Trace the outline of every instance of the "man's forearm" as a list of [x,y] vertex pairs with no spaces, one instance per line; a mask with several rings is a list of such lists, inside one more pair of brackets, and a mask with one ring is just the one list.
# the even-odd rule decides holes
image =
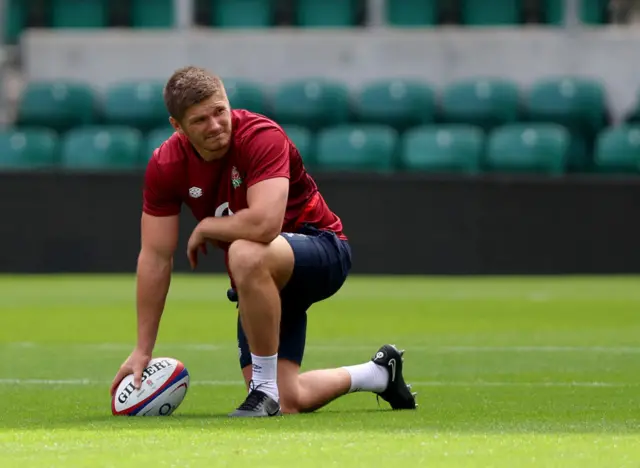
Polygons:
[[154,348],[170,282],[172,266],[172,260],[162,258],[152,253],[144,252],[139,255],[137,273],[137,326],[138,334],[137,347],[150,355]]
[[267,225],[264,221],[264,217],[249,209],[243,209],[230,216],[205,218],[199,224],[197,228],[205,238],[230,243],[236,240],[241,239],[264,243],[269,243],[279,234],[281,226],[276,229],[272,226]]

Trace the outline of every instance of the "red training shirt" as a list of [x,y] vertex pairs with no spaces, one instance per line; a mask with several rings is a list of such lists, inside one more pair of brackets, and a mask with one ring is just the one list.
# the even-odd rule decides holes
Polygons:
[[[244,110],[234,109],[232,113],[232,136],[229,151],[223,158],[209,162],[202,160],[186,137],[176,132],[154,151],[146,169],[143,194],[143,212],[153,216],[169,216],[179,214],[183,203],[189,207],[197,220],[212,216],[227,216],[247,207],[247,189],[258,182],[275,177],[285,177],[289,179],[289,192],[282,232],[295,232],[305,223],[322,230],[334,231],[341,239],[346,239],[340,218],[332,212],[318,190],[316,183],[306,171],[298,150],[278,124],[264,116]],[[221,243],[221,247],[226,251],[229,245]]]

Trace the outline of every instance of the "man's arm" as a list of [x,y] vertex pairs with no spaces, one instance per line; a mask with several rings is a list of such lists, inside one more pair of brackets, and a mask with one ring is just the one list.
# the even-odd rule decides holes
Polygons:
[[248,162],[246,176],[244,182],[247,188],[247,208],[239,211],[228,217],[204,219],[198,226],[199,234],[206,238],[230,243],[239,239],[244,239],[267,244],[277,237],[281,231],[287,206],[289,185],[289,155],[290,147],[288,139],[280,129],[274,127],[259,130],[248,138],[242,150]]
[[138,258],[137,273],[137,344],[133,351],[119,369],[111,384],[110,393],[113,395],[118,385],[126,375],[133,373],[135,388],[140,388],[143,370],[151,359],[156,340],[169,286],[173,262],[173,255],[178,241],[178,215],[162,216],[154,216],[143,211],[141,223],[142,239],[141,251]]
[[178,239],[180,200],[175,194],[170,179],[160,168],[156,160],[152,158],[149,163],[145,175],[145,184],[143,192],[143,212],[141,220],[141,249],[138,257],[137,272],[137,343],[133,351],[121,366],[112,382],[110,391],[112,395],[121,381],[127,375],[133,373],[135,387],[140,389],[142,372],[150,360],[153,352],[169,286],[174,254]]
[[239,211],[232,216],[206,218],[200,222],[196,229],[202,234],[204,238],[217,240],[230,243],[238,239],[244,239],[262,243],[269,243],[278,236],[281,231],[287,204],[289,183],[289,179],[282,177],[277,177],[261,181],[248,188],[247,193],[248,208]]
[[145,354],[151,355],[154,347],[158,332],[160,320],[164,309],[166,298],[168,292],[173,264],[173,257],[178,241],[179,219],[178,215],[162,217],[158,217],[143,213],[141,223],[141,250],[138,258],[137,273],[137,313],[138,333],[137,348]]

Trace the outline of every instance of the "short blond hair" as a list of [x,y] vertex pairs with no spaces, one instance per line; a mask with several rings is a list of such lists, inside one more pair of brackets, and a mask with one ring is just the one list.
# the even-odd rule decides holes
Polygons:
[[190,107],[203,101],[221,92],[224,93],[224,87],[221,79],[216,75],[203,68],[194,66],[189,66],[178,69],[174,72],[167,82],[164,88],[163,95],[166,108],[170,115],[175,119],[179,121],[183,118],[186,112]]

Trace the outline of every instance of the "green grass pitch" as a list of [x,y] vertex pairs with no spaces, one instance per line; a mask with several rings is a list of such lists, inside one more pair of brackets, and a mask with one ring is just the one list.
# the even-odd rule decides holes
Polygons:
[[191,373],[192,385],[184,402],[171,418],[114,418],[110,413],[109,382],[133,345],[135,335],[134,280],[133,276],[0,276],[0,467],[29,467],[332,467],[640,467],[640,283],[636,277],[483,278],[351,277],[339,295],[311,308],[305,369],[331,367],[367,361],[382,343],[394,343],[406,350],[406,378],[418,392],[419,410],[395,413],[371,394],[351,394],[312,414],[262,420],[231,420],[225,415],[244,399],[235,345],[235,306],[226,300],[227,279],[213,276],[175,275],[163,320],[156,354],[182,359]]

